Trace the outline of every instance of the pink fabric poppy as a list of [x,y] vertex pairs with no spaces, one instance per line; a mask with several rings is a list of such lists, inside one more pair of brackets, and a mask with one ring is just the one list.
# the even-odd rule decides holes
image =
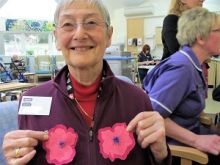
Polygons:
[[135,142],[134,137],[132,132],[130,132],[126,131],[126,127],[127,127],[125,123],[115,123],[111,129],[111,127],[107,127],[103,128],[98,131],[98,139],[100,142],[99,141],[100,152],[104,158],[109,158],[112,162],[117,158],[122,159],[120,160],[125,160],[130,152],[134,147],[135,146]]
[[64,125],[60,124],[57,125],[49,130],[48,134],[49,136],[49,140],[43,143],[43,147],[46,151],[46,156],[47,162],[52,164],[59,165],[66,164],[72,161],[75,156],[76,152],[75,147],[76,144],[78,139],[78,135],[75,132],[73,128],[69,128],[67,129]]

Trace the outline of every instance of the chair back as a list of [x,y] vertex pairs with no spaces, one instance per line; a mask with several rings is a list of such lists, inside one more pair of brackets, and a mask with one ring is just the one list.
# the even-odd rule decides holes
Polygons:
[[[18,110],[18,101],[9,101],[5,102],[0,102],[0,143],[1,147],[2,148],[3,138],[6,133],[12,130],[14,130],[18,129],[18,122],[17,118]],[[0,164],[6,164],[4,158],[2,151],[2,149],[1,148],[0,150]]]
[[129,78],[126,76],[118,75],[116,76],[117,78],[129,83],[134,84],[134,82]]
[[39,55],[35,57],[36,69],[40,71],[49,71],[47,72],[51,71],[51,57],[48,55]]
[[57,55],[55,56],[56,64],[56,69],[60,70],[62,67],[66,65],[63,55]]

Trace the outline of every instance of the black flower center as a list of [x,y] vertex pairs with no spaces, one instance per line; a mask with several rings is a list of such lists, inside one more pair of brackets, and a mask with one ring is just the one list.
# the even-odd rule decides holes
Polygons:
[[59,144],[60,148],[64,148],[65,146],[65,142],[61,140],[60,142],[59,140]]
[[113,139],[113,141],[115,144],[119,144],[120,142],[119,136],[118,138],[116,135]]

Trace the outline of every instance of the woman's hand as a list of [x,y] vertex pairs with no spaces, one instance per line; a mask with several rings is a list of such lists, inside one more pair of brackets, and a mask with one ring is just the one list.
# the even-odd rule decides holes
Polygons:
[[220,136],[216,135],[197,135],[197,137],[193,145],[192,146],[204,152],[213,154],[214,155],[219,155],[220,151]]
[[162,118],[158,112],[141,112],[132,119],[130,123],[128,124],[127,129],[129,131],[135,131],[138,137],[138,141],[142,148],[150,147],[155,159],[157,162],[161,162],[163,160],[167,157],[168,153],[166,142],[165,131],[164,119]]
[[6,161],[8,165],[22,165],[26,164],[33,158],[36,153],[36,151],[34,147],[37,146],[38,142],[39,141],[43,141],[48,139],[48,137],[47,133],[41,131],[21,130],[16,130],[14,131],[8,132],[4,137],[3,143],[2,147],[5,158]]

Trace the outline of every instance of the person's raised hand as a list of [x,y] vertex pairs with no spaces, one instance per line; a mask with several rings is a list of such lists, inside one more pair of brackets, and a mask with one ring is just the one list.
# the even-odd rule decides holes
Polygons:
[[8,132],[4,137],[3,143],[2,147],[5,159],[7,164],[10,165],[22,165],[26,164],[33,158],[36,153],[35,146],[37,146],[39,141],[44,141],[48,139],[48,134],[45,132],[41,131],[21,130],[13,130],[15,131]]
[[141,146],[143,148],[150,146],[152,152],[154,156],[157,161],[161,161],[167,157],[168,152],[166,143],[165,130],[164,120],[160,115],[158,112],[151,112],[147,111],[149,112],[142,112],[136,115],[130,122],[127,127],[127,131],[135,131],[138,137],[138,142]]

